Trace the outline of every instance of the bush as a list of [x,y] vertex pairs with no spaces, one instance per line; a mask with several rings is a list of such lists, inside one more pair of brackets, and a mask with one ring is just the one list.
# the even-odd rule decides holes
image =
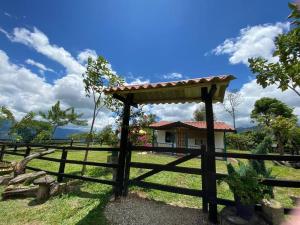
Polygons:
[[255,145],[255,142],[253,136],[249,133],[248,133],[244,132],[246,133],[242,133],[234,134],[235,133],[230,134],[226,134],[226,144],[229,148],[241,150],[248,150],[252,149]]

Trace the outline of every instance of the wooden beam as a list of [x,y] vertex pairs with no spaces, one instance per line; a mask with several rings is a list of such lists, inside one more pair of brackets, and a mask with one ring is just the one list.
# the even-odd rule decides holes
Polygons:
[[133,94],[128,94],[124,103],[123,113],[122,120],[121,134],[120,147],[120,151],[118,159],[118,166],[117,175],[116,179],[117,185],[115,189],[115,197],[117,198],[122,195],[122,194],[124,190],[125,170],[126,164],[126,160],[128,149],[128,138],[129,130],[130,110],[130,106],[132,102]]
[[[127,99],[117,94],[113,94],[113,96],[112,94],[113,98],[117,99],[124,103],[128,100]],[[138,108],[138,104],[137,104],[133,102],[132,103],[132,99],[131,102],[129,102],[130,105],[136,108]],[[130,94],[129,94],[127,95],[132,95]]]
[[[196,155],[198,154],[190,154],[188,155],[187,155],[176,160],[169,163],[165,164],[165,166],[175,166],[181,163],[185,162],[198,156],[200,154]],[[154,169],[145,173],[146,174],[143,174],[133,179],[132,181],[139,181],[151,176],[158,173],[162,171],[164,171],[164,169],[160,168],[162,169]]]
[[214,128],[214,124],[213,107],[212,100],[216,90],[216,87],[212,86],[209,93],[207,87],[201,90],[201,96],[205,103],[206,116],[207,132],[207,147],[205,152],[204,150],[204,160],[206,161],[204,170],[208,171],[207,172],[205,181],[206,183],[206,195],[209,205],[209,220],[213,223],[217,223],[217,204],[215,203],[217,198],[216,174],[216,166],[214,152],[215,154],[215,145]]

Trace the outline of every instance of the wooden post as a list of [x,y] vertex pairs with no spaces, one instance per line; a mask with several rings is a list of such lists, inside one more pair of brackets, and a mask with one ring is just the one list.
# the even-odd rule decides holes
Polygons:
[[28,145],[27,145],[24,158],[30,155],[31,147]]
[[120,149],[118,161],[118,166],[117,177],[116,182],[117,180],[117,186],[115,189],[115,197],[117,198],[122,195],[122,193],[124,189],[124,185],[125,165],[128,146],[129,123],[130,115],[130,106],[132,102],[132,98],[133,98],[132,94],[128,94],[126,98],[123,103],[124,103],[121,132]]
[[58,175],[57,180],[58,182],[62,182],[63,180],[63,175],[65,170],[65,166],[68,152],[68,149],[67,151],[64,147],[62,151],[62,152],[60,165],[58,173],[60,174]]
[[5,148],[5,145],[2,145],[0,155],[0,161],[3,161]]
[[204,153],[206,161],[207,171],[206,188],[207,198],[209,205],[209,220],[213,223],[217,223],[217,206],[216,201],[217,197],[216,176],[216,166],[214,152],[215,154],[215,148],[214,125],[213,107],[212,100],[217,87],[213,84],[209,92],[207,88],[208,87],[202,88],[202,98],[205,103],[206,114],[207,132],[207,149]]
[[126,161],[125,166],[126,164],[125,170],[124,185],[123,196],[127,196],[128,194],[128,183],[130,175],[130,167],[131,159],[132,145],[130,141],[128,144],[128,149],[126,155]]
[[207,180],[207,174],[206,157],[205,159],[206,154],[204,154],[206,150],[206,146],[205,145],[201,145],[201,153],[202,151],[201,160],[201,168],[202,176],[201,174],[202,182],[202,189],[203,193],[202,202],[202,208],[203,212],[207,213],[208,211],[207,191],[207,186],[206,188]]

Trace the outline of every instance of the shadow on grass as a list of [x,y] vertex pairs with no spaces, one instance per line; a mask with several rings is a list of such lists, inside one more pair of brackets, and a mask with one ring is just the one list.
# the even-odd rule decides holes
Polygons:
[[109,198],[110,200],[112,194],[112,190],[107,190],[109,191],[105,191],[102,193],[97,194],[93,194],[86,192],[77,192],[78,196],[82,197],[89,198],[99,199],[99,204],[89,211],[87,215],[78,222],[77,221],[76,225],[104,225],[108,224],[106,217],[105,219],[104,211],[105,207],[109,201]]

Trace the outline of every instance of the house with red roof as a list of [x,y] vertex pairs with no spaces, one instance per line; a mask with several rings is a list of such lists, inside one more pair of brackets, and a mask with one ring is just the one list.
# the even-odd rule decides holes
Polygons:
[[[179,121],[175,122],[165,121],[159,121],[161,122],[152,123],[149,127],[153,129],[153,146],[162,147],[167,147],[190,148],[201,148],[202,145],[206,145],[206,140],[207,130],[205,121]],[[214,122],[214,127],[215,145],[216,151],[220,152],[226,150],[225,140],[227,132],[235,132],[234,128],[224,122]]]

